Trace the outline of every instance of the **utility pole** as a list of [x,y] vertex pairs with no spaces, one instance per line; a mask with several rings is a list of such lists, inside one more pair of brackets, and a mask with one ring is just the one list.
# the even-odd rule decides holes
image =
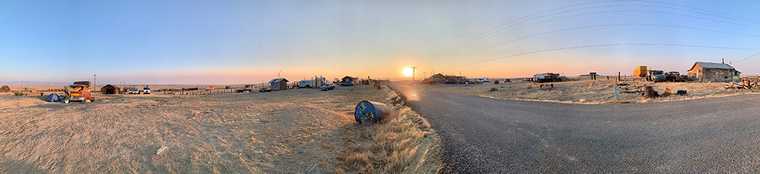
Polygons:
[[416,69],[416,68],[414,65],[412,68],[412,81],[415,81]]

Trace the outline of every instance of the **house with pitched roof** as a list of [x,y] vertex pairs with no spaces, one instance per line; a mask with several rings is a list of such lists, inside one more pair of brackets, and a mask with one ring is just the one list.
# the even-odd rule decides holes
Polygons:
[[729,64],[722,63],[700,62],[696,62],[688,71],[688,75],[691,79],[703,82],[728,82],[739,81],[741,73]]

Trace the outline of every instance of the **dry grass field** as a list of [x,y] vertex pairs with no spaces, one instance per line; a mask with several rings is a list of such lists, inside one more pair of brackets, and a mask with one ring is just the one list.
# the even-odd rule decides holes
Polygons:
[[668,89],[674,93],[678,90],[687,90],[688,95],[684,96],[671,95],[666,97],[653,98],[643,98],[640,93],[627,93],[621,91],[617,99],[614,95],[615,80],[581,80],[577,81],[573,81],[549,83],[544,83],[545,85],[554,84],[554,89],[540,88],[540,84],[521,81],[516,81],[498,84],[464,85],[434,85],[430,87],[434,90],[440,90],[499,99],[540,101],[587,104],[616,103],[620,102],[629,103],[661,102],[665,101],[697,99],[701,98],[726,96],[755,93],[757,91],[742,89],[727,89],[723,88],[729,83],[708,83],[686,82],[658,82],[658,83],[639,81],[623,81],[631,91],[640,89],[641,86],[653,86],[657,92],[662,93]]
[[[404,160],[400,172],[416,169],[415,156],[404,156],[410,154],[436,157],[421,148],[435,147],[436,139],[431,133],[422,133],[412,121],[419,119],[418,115],[400,117],[375,126],[356,126],[352,115],[354,104],[361,100],[386,101],[389,89],[341,88],[326,92],[310,89],[287,90],[268,93],[232,94],[197,96],[174,96],[152,95],[130,96],[121,95],[105,96],[99,95],[95,103],[48,103],[34,97],[0,96],[0,173],[221,173],[354,173],[364,171],[390,171],[383,166],[398,163],[392,157]],[[372,154],[356,148],[358,144],[368,144],[372,147],[381,145],[390,147],[375,149]],[[371,155],[366,161],[354,158],[354,152]],[[393,145],[399,142],[375,142],[380,139],[405,141],[403,146]],[[379,136],[371,132],[383,132]],[[426,143],[424,147],[416,145]]]

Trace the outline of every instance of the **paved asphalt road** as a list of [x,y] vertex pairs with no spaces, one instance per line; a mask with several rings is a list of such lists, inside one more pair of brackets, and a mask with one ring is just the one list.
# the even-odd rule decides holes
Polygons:
[[409,87],[397,86],[407,97],[411,106],[426,117],[443,138],[445,173],[760,173],[760,95],[741,96],[690,101],[654,104],[582,105],[550,103],[507,101],[426,90],[420,87]]

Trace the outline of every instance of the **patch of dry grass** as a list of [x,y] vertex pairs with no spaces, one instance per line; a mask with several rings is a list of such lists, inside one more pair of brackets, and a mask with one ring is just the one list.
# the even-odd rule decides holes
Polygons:
[[344,137],[355,135],[346,133],[354,127],[351,111],[357,102],[365,99],[381,101],[386,97],[382,91],[357,87],[323,91],[308,89],[290,90],[267,93],[196,96],[127,95],[97,96],[97,103],[45,103],[37,97],[23,96],[1,96],[0,101],[0,173],[335,173],[339,153],[345,151]]
[[[430,86],[432,89],[471,95],[500,99],[538,101],[567,103],[590,104],[613,103],[631,103],[660,102],[678,100],[685,100],[745,94],[757,92],[752,90],[728,89],[723,88],[729,83],[710,83],[688,82],[661,82],[657,83],[642,81],[627,80],[620,83],[629,84],[630,93],[622,92],[615,99],[614,90],[617,80],[605,80],[584,80],[549,83],[543,84],[553,84],[554,88],[540,88],[539,84],[521,81],[517,81],[499,84],[493,84],[471,85],[467,86],[461,85],[436,85]],[[673,95],[652,99],[642,98],[641,94],[632,91],[639,90],[644,86],[652,86],[655,90],[661,94],[668,89],[673,93],[677,90],[688,90],[688,96],[681,96]],[[490,90],[493,88],[498,90]]]
[[353,135],[348,137],[347,143],[348,148],[338,157],[339,161],[337,173],[438,173],[442,165],[439,154],[440,152],[439,148],[440,140],[430,127],[430,124],[419,115],[408,107],[403,106],[403,102],[400,96],[388,89],[385,89],[389,91],[389,98],[386,102],[393,103],[395,112],[391,116],[380,123],[368,126],[362,125],[357,126],[352,130]]

